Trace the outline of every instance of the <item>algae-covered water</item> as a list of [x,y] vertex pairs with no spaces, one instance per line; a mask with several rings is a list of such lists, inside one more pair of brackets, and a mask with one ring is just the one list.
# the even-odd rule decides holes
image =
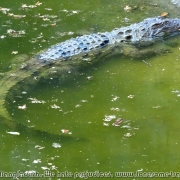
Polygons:
[[[15,121],[30,128],[19,128],[20,135],[7,134],[6,126],[1,125],[0,136],[1,147],[0,154],[0,178],[20,179],[19,174],[25,172],[34,173],[35,177],[25,177],[21,179],[99,179],[148,179],[144,177],[151,172],[158,172],[148,176],[166,176],[168,180],[175,176],[174,172],[179,172],[180,164],[180,144],[179,140],[180,114],[180,80],[179,73],[180,65],[179,44],[180,37],[176,37],[152,46],[151,48],[167,49],[163,53],[155,56],[136,59],[124,56],[114,56],[104,59],[90,67],[82,70],[78,75],[62,80],[52,80],[51,76],[46,82],[41,82],[20,96],[15,97],[15,101],[9,104],[8,110]],[[83,33],[111,31],[114,27],[126,26],[132,23],[141,21],[145,18],[158,16],[165,11],[169,12],[169,17],[179,17],[179,8],[173,5],[168,0],[158,1],[98,0],[78,0],[74,1],[70,0],[49,0],[37,2],[31,0],[21,1],[6,0],[0,3],[0,18],[1,22],[0,37],[0,73],[10,70],[11,60],[17,54],[26,54],[30,56],[52,45]],[[123,118],[123,122],[117,127],[111,125],[119,118]],[[133,8],[128,12],[123,9],[127,6]],[[132,177],[136,173],[142,177]],[[18,109],[24,106],[25,104],[27,109]],[[37,130],[31,132],[31,127]]]

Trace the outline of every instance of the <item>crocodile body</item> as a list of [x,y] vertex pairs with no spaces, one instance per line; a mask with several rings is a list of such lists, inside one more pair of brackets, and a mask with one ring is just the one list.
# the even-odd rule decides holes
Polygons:
[[[121,47],[127,43],[138,45],[144,45],[151,43],[179,34],[180,24],[180,19],[171,19],[159,17],[154,18],[149,18],[139,23],[136,23],[126,27],[117,28],[109,32],[86,35],[80,36],[52,46],[45,50],[30,58],[26,61],[21,64],[17,65],[14,69],[6,73],[0,81],[0,115],[5,119],[5,123],[14,126],[14,124],[11,117],[6,109],[5,105],[10,98],[10,104],[12,101],[11,97],[13,97],[16,93],[16,89],[20,87],[24,90],[26,84],[33,84],[38,82],[41,77],[48,77],[50,72],[51,74],[53,65],[53,73],[55,72],[56,76],[61,76],[68,71],[74,68],[76,69],[93,62],[109,54],[115,48],[120,51],[119,47]],[[19,85],[22,81],[24,84],[22,87]]]
[[61,58],[67,58],[82,53],[87,53],[95,49],[103,48],[104,47],[108,45],[118,43],[125,42],[135,44],[146,42],[151,42],[171,36],[173,36],[179,33],[179,27],[180,19],[167,19],[162,17],[158,17],[156,18],[148,18],[141,22],[136,24],[133,24],[127,27],[117,28],[110,32],[100,33],[88,35],[86,35],[79,37],[73,38],[64,42],[57,44],[56,45],[51,47],[41,54],[39,55],[39,59],[42,60],[46,61],[57,60]]

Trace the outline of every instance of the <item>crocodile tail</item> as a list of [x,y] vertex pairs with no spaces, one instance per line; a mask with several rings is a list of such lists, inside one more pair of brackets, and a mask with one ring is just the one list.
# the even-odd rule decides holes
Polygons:
[[0,98],[0,119],[1,123],[6,125],[7,127],[11,129],[14,128],[15,124],[13,121],[13,120],[10,115],[5,106],[5,102],[6,96],[8,92],[9,91],[2,91],[4,90],[4,86],[3,89],[1,86],[0,88],[0,93],[1,91]]
[[[7,112],[6,106],[9,102],[10,105],[13,101],[14,95],[14,93],[17,94],[18,91],[18,83],[19,83],[23,81],[34,73],[34,71],[28,70],[24,68],[24,70],[22,67],[17,65],[17,69],[13,69],[6,73],[4,73],[4,75],[0,80],[0,117],[1,123],[3,123],[7,125],[8,127],[13,128],[16,124],[13,120],[11,116],[8,111]],[[13,92],[16,91],[17,91],[17,92]]]

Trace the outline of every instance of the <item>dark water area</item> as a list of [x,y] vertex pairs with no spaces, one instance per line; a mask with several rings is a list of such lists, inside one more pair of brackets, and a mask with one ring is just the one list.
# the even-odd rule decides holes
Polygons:
[[[37,177],[25,177],[21,179],[99,179],[97,175],[106,176],[106,179],[115,179],[119,178],[139,180],[143,177],[132,177],[136,173],[141,175],[150,172],[168,172],[167,179],[171,179],[174,172],[179,172],[180,162],[179,122],[180,116],[180,81],[179,74],[180,64],[179,53],[180,49],[179,36],[166,40],[150,47],[168,49],[168,53],[163,53],[155,56],[136,59],[124,56],[112,56],[80,71],[78,75],[60,80],[49,80],[42,82],[31,88],[28,92],[23,92],[21,96],[15,97],[15,101],[9,104],[8,110],[13,118],[19,124],[19,131],[20,135],[8,134],[6,125],[1,125],[0,136],[1,147],[0,154],[1,159],[0,168],[2,180],[6,175],[11,179],[20,179],[17,172],[35,173]],[[122,0],[72,1],[68,0],[54,1],[49,0],[37,2],[31,0],[21,1],[6,0],[0,3],[0,7],[7,8],[0,11],[1,26],[0,31],[0,73],[10,70],[11,60],[17,54],[26,54],[30,56],[52,45],[84,33],[111,31],[115,27],[127,26],[135,22],[139,22],[148,17],[154,17],[168,11],[170,18],[179,17],[179,8],[168,1],[134,1]],[[119,118],[123,118],[123,122],[118,126],[111,125]],[[123,10],[127,6],[131,8],[130,12]],[[25,105],[27,109],[18,109]],[[121,174],[126,171],[131,174]],[[17,173],[13,178],[12,172]],[[160,174],[153,174],[156,178]],[[91,174],[87,172],[95,172]]]

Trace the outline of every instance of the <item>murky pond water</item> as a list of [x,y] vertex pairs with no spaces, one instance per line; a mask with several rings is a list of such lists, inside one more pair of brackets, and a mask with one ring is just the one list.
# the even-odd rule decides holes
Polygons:
[[[15,101],[8,105],[8,110],[15,121],[23,125],[19,127],[19,136],[6,133],[8,127],[1,125],[0,132],[1,151],[0,177],[6,176],[5,172],[35,172],[43,175],[42,179],[57,179],[86,178],[82,172],[97,172],[89,179],[97,179],[98,172],[107,173],[108,179],[117,179],[114,172],[179,172],[180,158],[179,154],[180,146],[179,138],[180,98],[179,58],[180,37],[176,37],[159,43],[150,48],[164,48],[167,52],[151,57],[143,57],[139,59],[135,59],[124,56],[114,56],[104,59],[94,65],[82,70],[78,75],[60,80],[50,80],[39,84],[20,96],[15,97]],[[135,22],[139,22],[145,18],[157,16],[164,11],[168,11],[171,17],[178,17],[178,7],[172,6],[169,1],[147,1],[103,0],[73,1],[69,0],[53,1],[48,0],[36,3],[37,8],[29,5],[36,5],[33,0],[19,1],[9,1],[0,2],[2,8],[11,8],[0,11],[1,26],[0,33],[0,51],[1,73],[10,70],[11,60],[16,54],[27,54],[31,56],[35,53],[52,45],[70,38],[82,33],[110,31],[115,27],[126,26]],[[124,119],[120,126],[111,126],[118,117]],[[130,12],[123,11],[126,6],[133,7]],[[24,105],[28,108],[24,110],[17,107]],[[131,177],[125,179],[144,179],[137,177]],[[29,178],[22,179],[40,179],[40,177]],[[10,29],[17,31],[9,34]],[[25,4],[30,7],[22,8]]]

